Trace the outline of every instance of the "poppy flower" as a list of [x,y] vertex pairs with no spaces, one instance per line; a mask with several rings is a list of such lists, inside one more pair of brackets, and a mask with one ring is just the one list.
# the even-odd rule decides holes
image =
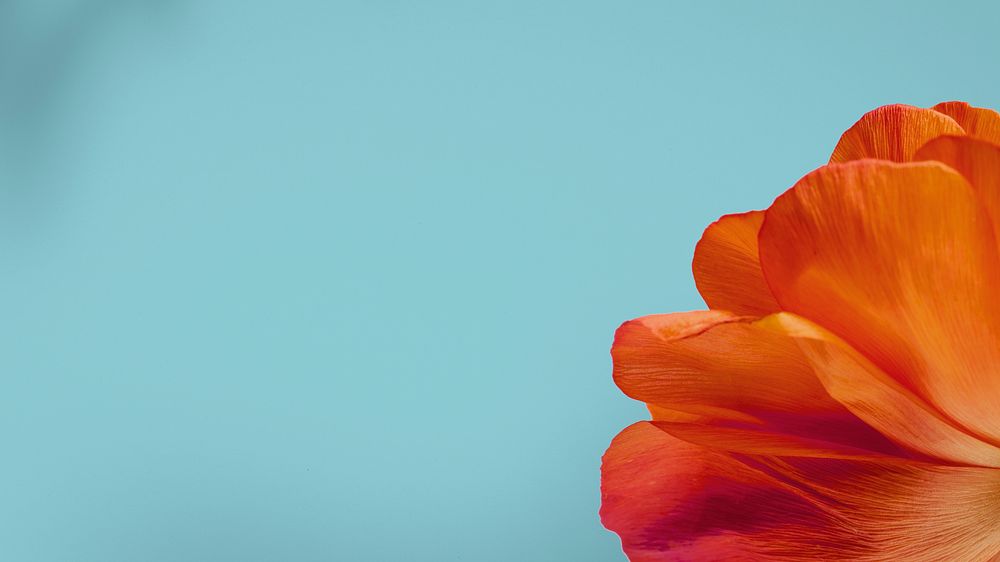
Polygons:
[[1000,113],[949,101],[928,109],[892,104],[867,113],[841,137],[828,164],[806,175],[765,210],[725,216],[709,226],[695,250],[693,268],[696,284],[710,310],[646,316],[626,322],[616,331],[612,352],[615,382],[626,395],[646,403],[652,418],[627,427],[613,441],[602,461],[602,523],[621,537],[624,551],[632,562],[699,561],[1000,561],[1000,154]]

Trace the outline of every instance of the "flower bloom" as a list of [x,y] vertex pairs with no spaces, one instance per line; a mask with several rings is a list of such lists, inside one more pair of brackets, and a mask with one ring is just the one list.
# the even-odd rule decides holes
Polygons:
[[627,427],[613,441],[603,459],[601,517],[604,525],[621,536],[624,551],[633,562],[694,561],[835,561],[975,562],[1000,560],[1000,113],[949,101],[928,109],[900,105],[884,106],[865,115],[841,137],[828,164],[806,175],[766,210],[726,216],[709,226],[695,250],[693,272],[708,311],[645,316],[625,323],[616,332],[612,352],[615,382],[627,396],[647,403],[652,419]]

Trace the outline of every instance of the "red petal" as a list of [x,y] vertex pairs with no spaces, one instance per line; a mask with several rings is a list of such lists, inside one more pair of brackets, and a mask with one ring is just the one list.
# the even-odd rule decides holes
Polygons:
[[738,458],[685,443],[644,422],[626,428],[613,442],[603,459],[601,519],[604,525],[621,536],[624,551],[633,562],[755,561],[760,562],[851,561],[866,562],[939,562],[944,561],[985,562],[1000,551],[1000,531],[995,523],[1000,516],[996,495],[1000,487],[1000,475],[996,469],[937,466],[912,462],[889,463],[834,459],[751,457]]

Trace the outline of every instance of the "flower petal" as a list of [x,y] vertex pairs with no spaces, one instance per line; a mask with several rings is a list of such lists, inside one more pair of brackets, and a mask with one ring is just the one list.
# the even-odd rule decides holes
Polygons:
[[938,103],[933,109],[954,119],[966,132],[970,136],[996,143],[1000,143],[1000,114],[991,109],[975,107],[965,102],[955,101]]
[[889,454],[900,454],[898,448],[855,416],[828,394],[794,339],[770,329],[761,327],[750,318],[712,311],[647,316],[627,322],[618,329],[612,350],[615,382],[627,395],[655,406],[653,413],[660,420],[688,421],[667,412],[678,412],[697,416],[696,422],[719,427],[750,427],[777,434],[811,438]]
[[833,442],[795,434],[764,430],[757,427],[749,427],[724,420],[661,420],[651,422],[657,427],[683,441],[712,449],[734,453],[775,456],[877,460],[888,462],[911,462],[901,457],[857,448],[845,443]]
[[1000,443],[1000,377],[996,376],[1000,358],[1000,304],[994,295],[1000,270],[991,222],[967,182],[958,173],[937,162],[898,164],[880,161],[864,161],[823,167],[808,175],[770,207],[759,237],[762,268],[782,309],[796,313],[834,332],[888,374],[972,432]]
[[940,135],[949,134],[963,135],[965,131],[953,119],[937,111],[900,104],[883,106],[869,112],[843,134],[832,154],[829,162],[836,163],[869,158],[905,162],[910,161],[916,150],[929,140]]
[[617,436],[603,458],[601,519],[605,526],[621,536],[624,551],[633,562],[704,561],[725,560],[769,562],[842,561],[877,562],[938,562],[942,560],[985,562],[1000,551],[1000,531],[994,523],[1000,515],[995,499],[1000,491],[1000,472],[995,469],[938,466],[913,462],[887,463],[857,460],[744,456],[739,458],[678,440],[647,422],[632,425]]
[[615,438],[603,459],[601,520],[606,527],[620,535],[624,551],[632,562],[653,562],[709,560],[759,561],[757,543],[767,543],[769,533],[787,533],[788,524],[820,529],[829,523],[829,517],[766,475],[752,469],[723,454],[678,440],[647,422],[640,422],[625,429]]
[[763,277],[759,263],[757,235],[764,218],[764,211],[753,211],[741,214],[726,215],[708,227],[696,247],[692,266],[696,286],[710,309],[726,310],[739,314],[760,316],[777,311],[778,307]]
[[1000,244],[1000,146],[984,140],[963,136],[949,136],[934,138],[918,150],[914,156],[914,160],[935,160],[946,164],[960,173],[972,186],[991,218],[996,238]]
[[1000,449],[968,434],[953,425],[938,412],[882,371],[836,336],[809,321],[789,313],[780,313],[767,318],[762,323],[794,338],[811,362],[817,375],[831,396],[842,403],[856,415],[884,435],[905,447],[947,463],[1000,468]]
[[[847,543],[848,549],[840,559],[866,562],[883,561],[934,562],[941,561],[986,562],[1000,552],[1000,528],[995,523],[1000,514],[996,498],[1000,490],[1000,471],[993,468],[940,466],[913,462],[888,463],[831,459],[788,458],[784,459],[761,459],[761,467],[797,488],[836,518],[838,524],[814,535],[831,539],[830,544]],[[857,540],[862,537],[865,545],[855,554],[847,555],[853,547],[851,537]],[[825,552],[817,558],[825,559]]]

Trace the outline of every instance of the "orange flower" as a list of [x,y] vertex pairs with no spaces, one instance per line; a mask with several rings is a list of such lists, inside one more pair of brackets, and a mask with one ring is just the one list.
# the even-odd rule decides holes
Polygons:
[[709,311],[646,316],[621,325],[612,349],[615,382],[628,396],[647,403],[653,419],[629,426],[615,438],[603,459],[601,519],[621,537],[625,552],[633,562],[692,561],[1000,561],[1000,113],[952,101],[928,109],[899,105],[881,107],[865,115],[841,137],[829,164],[809,173],[765,210],[726,216],[709,226],[695,250],[693,273]]

